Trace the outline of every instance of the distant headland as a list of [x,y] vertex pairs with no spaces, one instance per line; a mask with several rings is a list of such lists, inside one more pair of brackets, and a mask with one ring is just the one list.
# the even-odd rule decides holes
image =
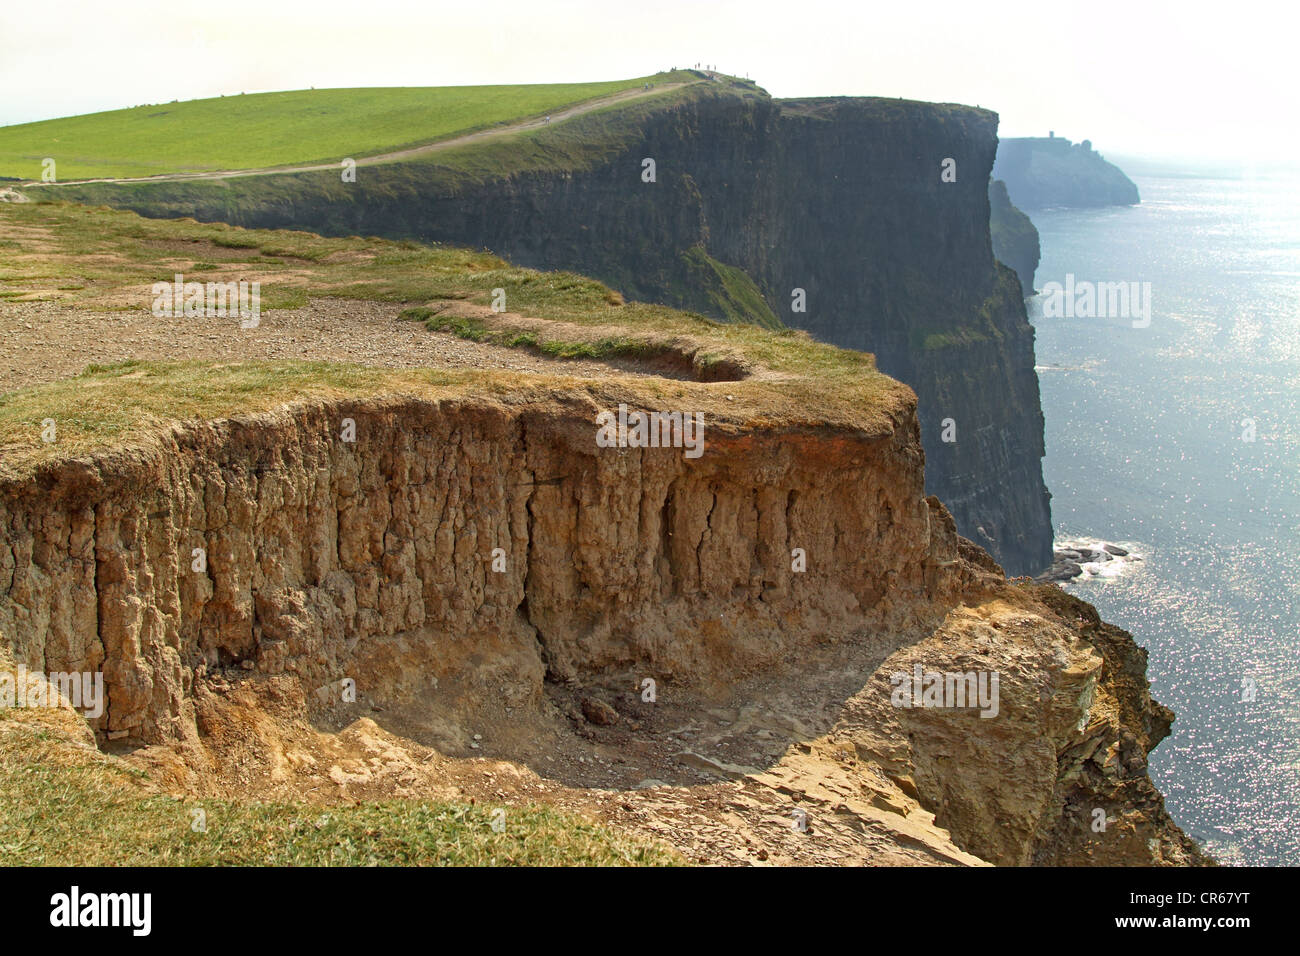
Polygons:
[[1074,145],[1069,139],[1051,133],[1046,137],[1000,139],[992,176],[1005,182],[1011,202],[1020,209],[1031,210],[1054,206],[1089,207],[1136,204],[1140,202],[1138,189],[1125,173],[1094,150],[1089,139]]

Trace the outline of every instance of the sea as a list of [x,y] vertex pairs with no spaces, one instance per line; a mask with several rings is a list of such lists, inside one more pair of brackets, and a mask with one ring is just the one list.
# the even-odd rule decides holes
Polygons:
[[1139,187],[1142,203],[1132,207],[1042,210],[1030,214],[1040,234],[1042,258],[1035,282],[1149,283],[1150,300],[1149,320],[1094,306],[1091,317],[1060,317],[1041,294],[1029,303],[1046,426],[1045,480],[1051,491],[1056,546],[1115,544],[1130,555],[1085,566],[1088,573],[1065,587],[1096,606],[1104,619],[1127,630],[1147,649],[1154,696],[1177,711],[1172,733],[1151,755],[1150,772],[1175,820],[1222,864],[1300,866],[1300,176],[1297,172],[1199,168],[1193,164],[1117,160]]

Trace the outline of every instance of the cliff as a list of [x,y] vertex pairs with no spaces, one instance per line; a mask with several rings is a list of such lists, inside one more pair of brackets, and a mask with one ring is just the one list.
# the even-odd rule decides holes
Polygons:
[[[630,298],[665,303],[716,318],[804,328],[826,342],[874,353],[880,368],[917,392],[929,490],[947,503],[961,532],[987,548],[1010,572],[1038,572],[1051,560],[1050,498],[1042,479],[1043,433],[1031,329],[1014,276],[996,263],[990,242],[988,180],[997,143],[995,113],[965,107],[868,98],[775,101],[749,84],[705,81],[651,102],[595,113],[499,143],[465,148],[416,161],[364,167],[353,184],[333,172],[249,176],[212,182],[174,182],[60,187],[63,195],[130,208],[151,216],[184,215],[251,226],[309,228],[330,235],[379,234],[489,248],[521,265],[578,270],[604,280]],[[643,181],[646,158],[655,162],[654,182]],[[945,160],[955,162],[956,181],[944,181]]]
[[[176,792],[351,800],[420,794],[434,779],[417,741],[454,756],[490,745],[496,802],[542,773],[575,788],[611,787],[629,826],[657,834],[696,855],[745,838],[746,852],[796,862],[1066,864],[1187,864],[1203,859],[1168,816],[1146,773],[1146,754],[1166,734],[1171,714],[1149,699],[1143,654],[1128,637],[1050,586],[1010,587],[985,554],[958,537],[942,504],[923,495],[917,421],[907,400],[869,426],[774,427],[758,424],[763,412],[731,413],[709,384],[686,384],[689,400],[709,411],[709,449],[697,462],[672,449],[603,450],[590,440],[598,409],[651,396],[635,383],[559,391],[526,379],[490,400],[421,394],[300,402],[280,410],[173,427],[120,448],[46,463],[0,482],[0,627],[18,663],[42,671],[103,671],[109,696],[96,739]],[[918,668],[1000,675],[996,710],[898,707],[894,675]],[[681,828],[670,811],[699,801],[700,778],[723,781],[731,823]],[[819,835],[815,842],[761,820],[789,815],[791,793]],[[652,674],[660,702],[650,707],[635,691]],[[592,753],[621,753],[621,766],[597,769]],[[337,703],[345,680],[356,682],[358,704]],[[792,573],[791,548],[807,550],[807,572]],[[355,445],[337,440],[344,419],[356,422]],[[582,752],[591,769],[548,762]],[[193,546],[206,547],[207,566],[193,570]]]
[[1006,138],[999,142],[993,176],[1004,181],[1012,203],[1019,208],[1030,210],[1052,206],[1085,207],[1138,204],[1140,199],[1136,185],[1118,168],[1092,149],[1091,141],[1086,140],[1076,145],[1066,138],[1053,136],[1046,138]]
[[[13,358],[0,403],[0,666],[102,678],[102,711],[45,722],[28,708],[0,709],[0,778],[13,773],[10,753],[50,766],[79,762],[118,769],[138,794],[297,808],[309,827],[312,806],[364,806],[374,829],[434,798],[519,810],[541,803],[672,844],[689,859],[715,863],[883,864],[1200,863],[1204,858],[1167,815],[1145,765],[1173,717],[1150,697],[1142,649],[1055,587],[1008,581],[986,553],[959,535],[945,506],[927,494],[915,393],[877,371],[871,356],[818,343],[805,333],[716,323],[657,306],[631,304],[581,275],[532,272],[470,250],[140,218],[110,209],[30,203],[0,206],[0,219],[15,243],[2,337]],[[151,281],[179,270],[219,278],[249,274],[298,305],[268,309],[255,329],[225,317],[154,315]],[[601,441],[601,415],[616,409],[698,415],[698,444]],[[89,789],[85,829],[59,833],[64,844],[100,840],[95,822],[136,805]],[[87,347],[102,362],[76,374],[58,356]],[[939,697],[904,687],[916,671],[941,677]],[[270,851],[298,838],[286,827],[263,837]],[[159,858],[174,859],[174,828],[163,826]],[[491,310],[492,289],[505,288],[513,311]],[[157,361],[183,341],[194,361]]]
[[1034,294],[1034,275],[1040,260],[1040,249],[1038,233],[1029,217],[1011,203],[1005,183],[995,179],[989,184],[990,218],[990,231],[993,250],[996,259],[1016,271],[1024,295],[1027,299]]

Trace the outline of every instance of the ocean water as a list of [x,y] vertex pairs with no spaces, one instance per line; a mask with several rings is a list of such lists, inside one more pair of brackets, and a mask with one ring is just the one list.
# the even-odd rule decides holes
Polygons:
[[1045,470],[1058,546],[1067,541],[1108,541],[1130,548],[1134,559],[1100,567],[1067,587],[1148,648],[1154,695],[1178,713],[1172,734],[1152,754],[1151,773],[1176,821],[1224,864],[1300,864],[1300,175],[1213,177],[1153,167],[1137,177],[1141,205],[1092,211],[1050,210],[1033,214],[1043,251],[1036,287],[1051,281],[1150,282],[1151,320],[1146,329],[1120,317],[1048,318],[1041,294],[1031,305],[1046,426]]

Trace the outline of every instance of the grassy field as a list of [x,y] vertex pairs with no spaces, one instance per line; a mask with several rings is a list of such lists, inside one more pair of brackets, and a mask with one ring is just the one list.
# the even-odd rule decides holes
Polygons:
[[364,157],[555,111],[563,107],[643,85],[695,78],[681,72],[603,83],[459,87],[333,89],[239,95],[118,110],[0,128],[0,176],[40,179],[42,158],[54,158],[58,180],[98,177],[137,177],[176,172],[257,168]]

